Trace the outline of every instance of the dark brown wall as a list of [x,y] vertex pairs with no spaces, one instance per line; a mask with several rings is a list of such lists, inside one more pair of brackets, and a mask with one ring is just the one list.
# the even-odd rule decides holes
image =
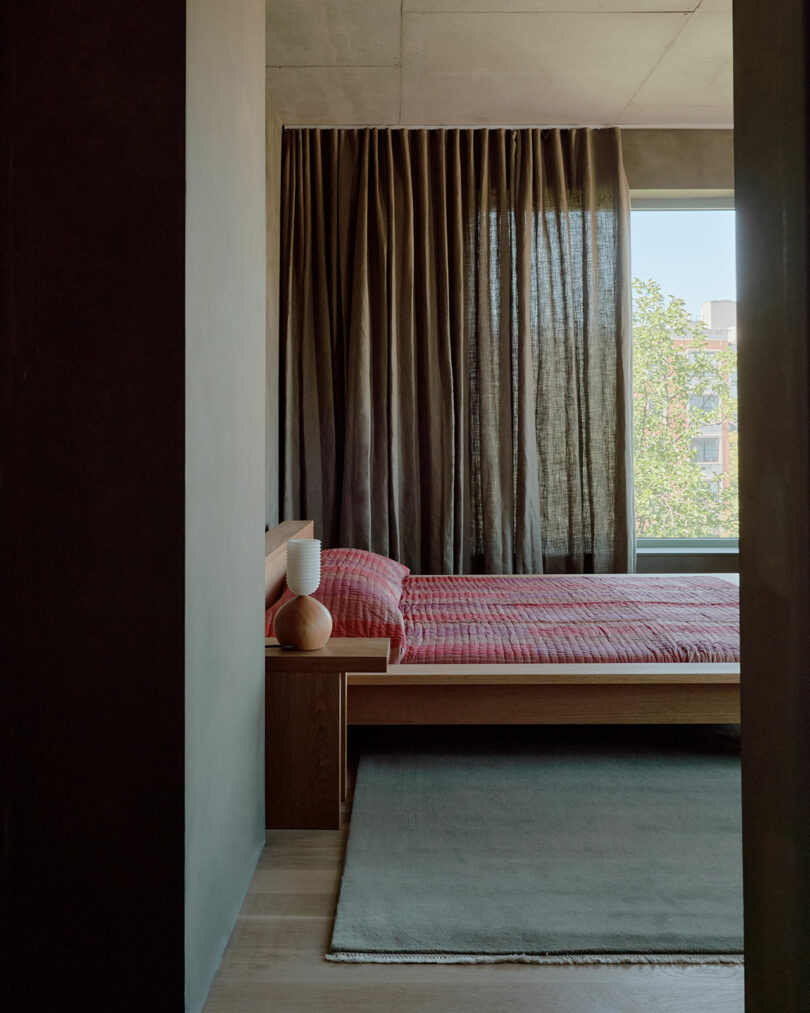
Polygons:
[[6,665],[4,874],[8,901],[11,1009],[176,1010],[183,1008],[183,805],[184,157],[185,3],[175,0],[123,4],[100,0],[11,0],[0,28],[5,106],[2,194],[10,228],[3,228],[1,525]]
[[736,214],[738,285],[740,446],[743,800],[746,978],[746,1009],[753,1013],[810,1010],[810,593],[810,363],[808,121],[808,39],[810,35],[810,5],[804,0],[788,0],[772,5],[755,0],[735,0],[734,13]]

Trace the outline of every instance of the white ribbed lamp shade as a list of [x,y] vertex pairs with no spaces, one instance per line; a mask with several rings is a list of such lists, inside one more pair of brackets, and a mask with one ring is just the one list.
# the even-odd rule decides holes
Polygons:
[[320,571],[321,541],[314,539],[292,539],[287,542],[287,583],[290,590],[297,595],[308,595],[317,590],[320,583]]

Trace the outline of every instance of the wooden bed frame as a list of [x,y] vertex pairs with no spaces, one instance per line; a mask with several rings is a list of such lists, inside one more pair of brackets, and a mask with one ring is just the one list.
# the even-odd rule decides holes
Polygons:
[[[348,725],[542,724],[737,723],[740,719],[740,664],[720,663],[688,664],[602,664],[501,664],[390,665],[385,673],[349,673],[348,678]],[[314,538],[312,521],[286,521],[265,534],[265,602],[276,600],[286,575],[286,541],[291,538]],[[738,574],[716,574],[737,584]]]

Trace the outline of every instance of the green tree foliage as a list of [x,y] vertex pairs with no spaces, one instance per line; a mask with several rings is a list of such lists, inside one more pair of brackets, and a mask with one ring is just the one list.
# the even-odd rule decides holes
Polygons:
[[[636,521],[638,537],[712,537],[737,535],[736,398],[732,394],[730,379],[736,367],[736,351],[732,348],[709,352],[703,325],[690,321],[682,299],[664,296],[657,282],[634,279],[634,342],[633,375]],[[694,441],[707,433],[704,426],[718,427],[709,434],[720,438],[724,422],[730,424],[730,466],[723,476],[712,482],[697,461]]]

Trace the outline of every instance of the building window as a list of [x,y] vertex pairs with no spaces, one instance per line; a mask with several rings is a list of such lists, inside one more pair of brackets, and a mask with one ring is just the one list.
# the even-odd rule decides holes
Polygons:
[[639,539],[713,539],[738,537],[736,362],[737,344],[733,209],[697,208],[684,201],[670,201],[667,206],[637,209],[635,200],[632,214],[634,455],[636,530]]
[[[701,437],[693,440],[693,444],[695,459],[698,463],[720,463],[720,439],[716,437],[712,438]],[[710,482],[710,486],[716,484],[716,482]]]
[[702,395],[690,395],[688,404],[690,409],[703,412],[716,412],[719,408],[719,396],[715,394],[704,394]]

